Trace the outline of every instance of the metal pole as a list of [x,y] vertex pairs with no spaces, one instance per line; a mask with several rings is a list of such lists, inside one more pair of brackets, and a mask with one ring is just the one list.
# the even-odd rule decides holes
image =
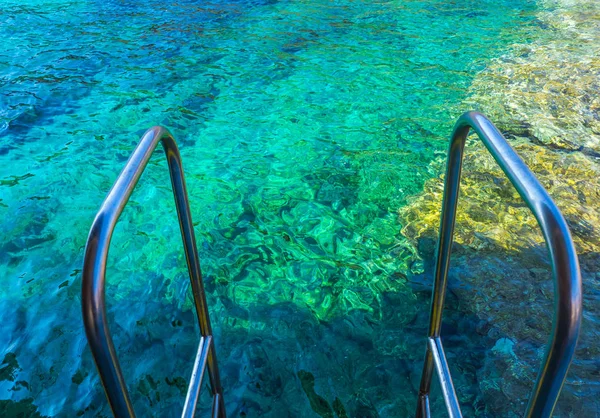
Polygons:
[[[163,137],[162,142],[167,158],[177,211],[184,248],[198,321],[202,337],[212,336],[212,330],[202,278],[195,236],[183,171],[181,159],[177,146],[172,137],[168,135]],[[208,363],[209,377],[214,393],[222,393],[215,350],[214,343],[208,353]]]
[[[438,239],[433,291],[430,312],[429,338],[438,338],[440,335],[447,282],[447,278],[449,266],[458,199],[462,166],[464,145],[469,128],[462,127],[455,131],[449,148],[440,226],[440,231]],[[434,365],[434,358],[432,354],[430,345],[428,343],[419,393],[419,404],[417,408],[416,416],[420,418],[424,417],[424,402],[428,402]]]

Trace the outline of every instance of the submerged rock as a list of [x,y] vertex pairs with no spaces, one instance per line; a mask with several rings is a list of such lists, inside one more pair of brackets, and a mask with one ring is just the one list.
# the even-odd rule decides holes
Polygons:
[[544,26],[535,30],[536,42],[513,45],[511,53],[493,62],[473,83],[470,98],[466,103],[485,112],[494,121],[501,124],[503,128],[527,137],[536,143],[555,149],[567,151],[584,150],[597,156],[600,149],[600,98],[598,94],[600,86],[600,4],[593,0],[544,0],[539,20]]
[[[466,149],[455,233],[455,242],[479,250],[513,250],[517,248],[539,246],[544,242],[535,219],[512,185],[490,155],[477,140],[469,139]],[[600,223],[600,212],[593,204],[600,199],[600,165],[581,153],[561,153],[530,142],[524,137],[509,141],[540,181],[560,208],[569,225],[579,252],[596,251],[600,246],[600,233],[597,228]],[[412,239],[437,236],[443,191],[443,179],[441,175],[427,182],[422,193],[412,198],[410,204],[399,210],[404,235]]]

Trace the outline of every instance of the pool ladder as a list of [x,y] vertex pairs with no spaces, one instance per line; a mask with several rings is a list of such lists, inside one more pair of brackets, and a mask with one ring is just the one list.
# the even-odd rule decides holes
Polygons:
[[[582,314],[582,295],[580,271],[574,245],[565,220],[547,192],[493,124],[484,116],[475,112],[468,112],[461,116],[455,126],[449,148],[435,269],[427,349],[419,391],[416,418],[430,418],[429,396],[434,367],[439,378],[446,407],[451,418],[463,417],[441,341],[441,325],[456,214],[465,142],[470,129],[475,131],[535,216],[542,231],[550,254],[555,282],[555,306],[553,331],[525,414],[527,418],[550,417],[559,395],[575,350]],[[201,336],[182,416],[193,418],[205,370],[207,368],[213,397],[212,418],[225,418],[226,414],[204,290],[180,154],[172,135],[163,127],[153,127],[145,133],[102,205],[92,225],[85,250],[82,289],[82,309],[87,338],[111,408],[116,417],[135,417],[107,324],[104,295],[106,263],[110,241],[116,222],[159,141],[161,141],[167,157]]]
[[85,252],[82,276],[82,311],[87,338],[110,406],[115,417],[134,417],[135,415],[114,347],[107,323],[105,303],[105,278],[106,264],[111,237],[119,217],[158,143],[161,142],[166,154],[190,279],[195,307],[201,335],[184,405],[182,417],[189,418],[194,416],[204,374],[207,368],[213,397],[211,417],[216,418],[226,418],[226,414],[208,310],[202,280],[198,254],[180,153],[172,135],[163,127],[153,127],[145,133],[105,199],[93,222],[88,238]]
[[535,176],[494,125],[482,114],[468,111],[459,118],[454,128],[449,147],[435,268],[426,356],[419,391],[416,418],[430,417],[429,396],[434,365],[437,372],[448,414],[451,418],[463,417],[454,388],[441,340],[442,317],[458,199],[465,142],[469,131],[473,129],[533,213],[541,229],[549,251],[554,276],[555,288],[554,320],[553,329],[538,376],[525,413],[526,418],[551,417],[573,356],[579,332],[582,312],[582,292],[580,271],[577,256],[567,223],[554,202]]

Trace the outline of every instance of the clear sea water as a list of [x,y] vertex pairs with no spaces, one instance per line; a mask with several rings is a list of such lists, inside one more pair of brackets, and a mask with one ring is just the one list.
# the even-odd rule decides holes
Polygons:
[[[538,31],[536,2],[523,0],[274,1],[3,0],[0,5],[0,316],[1,330],[0,413],[14,416],[110,416],[83,331],[80,310],[82,256],[89,227],[100,204],[145,128],[158,124],[168,127],[178,140],[183,158],[229,415],[233,417],[405,417],[413,414],[425,343],[430,292],[412,281],[425,270],[416,246],[402,235],[397,211],[438,172],[430,162],[443,158],[453,121],[466,109],[462,103],[473,78],[513,43],[527,43]],[[157,151],[116,228],[109,260],[107,302],[115,343],[138,416],[176,416],[181,409],[198,338],[165,159]],[[480,393],[485,382],[459,368],[453,371],[466,416],[487,414]],[[461,338],[473,357],[485,355],[475,336]],[[451,296],[447,322],[470,320],[460,316]],[[438,391],[432,395],[435,413],[444,409]],[[202,412],[210,405],[205,391]]]

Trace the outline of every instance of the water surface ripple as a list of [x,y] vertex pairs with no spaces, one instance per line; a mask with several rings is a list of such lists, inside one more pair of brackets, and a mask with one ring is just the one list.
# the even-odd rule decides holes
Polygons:
[[[462,111],[474,76],[514,43],[527,44],[539,26],[534,3],[526,0],[310,1],[4,0],[0,9],[0,273],[4,280],[0,293],[2,364],[0,374],[0,414],[34,416],[106,416],[110,414],[85,340],[80,313],[80,275],[85,239],[95,212],[144,130],[157,123],[170,128],[181,147],[229,412],[231,417],[405,417],[413,414],[423,353],[429,301],[426,250],[402,234],[398,212],[439,170],[432,161],[443,157],[452,123]],[[122,217],[111,246],[107,294],[109,320],[133,402],[139,416],[176,416],[182,406],[198,340],[168,176],[162,156],[154,156]],[[480,318],[460,308],[462,300],[454,293],[449,295],[448,329],[450,351],[465,345],[465,355],[450,359],[466,415],[486,416],[487,393],[494,378],[474,371],[493,355],[481,339]],[[444,408],[437,391],[432,406],[437,414]],[[508,333],[496,330],[494,338],[502,343]],[[203,413],[209,404],[206,392],[201,399]]]

